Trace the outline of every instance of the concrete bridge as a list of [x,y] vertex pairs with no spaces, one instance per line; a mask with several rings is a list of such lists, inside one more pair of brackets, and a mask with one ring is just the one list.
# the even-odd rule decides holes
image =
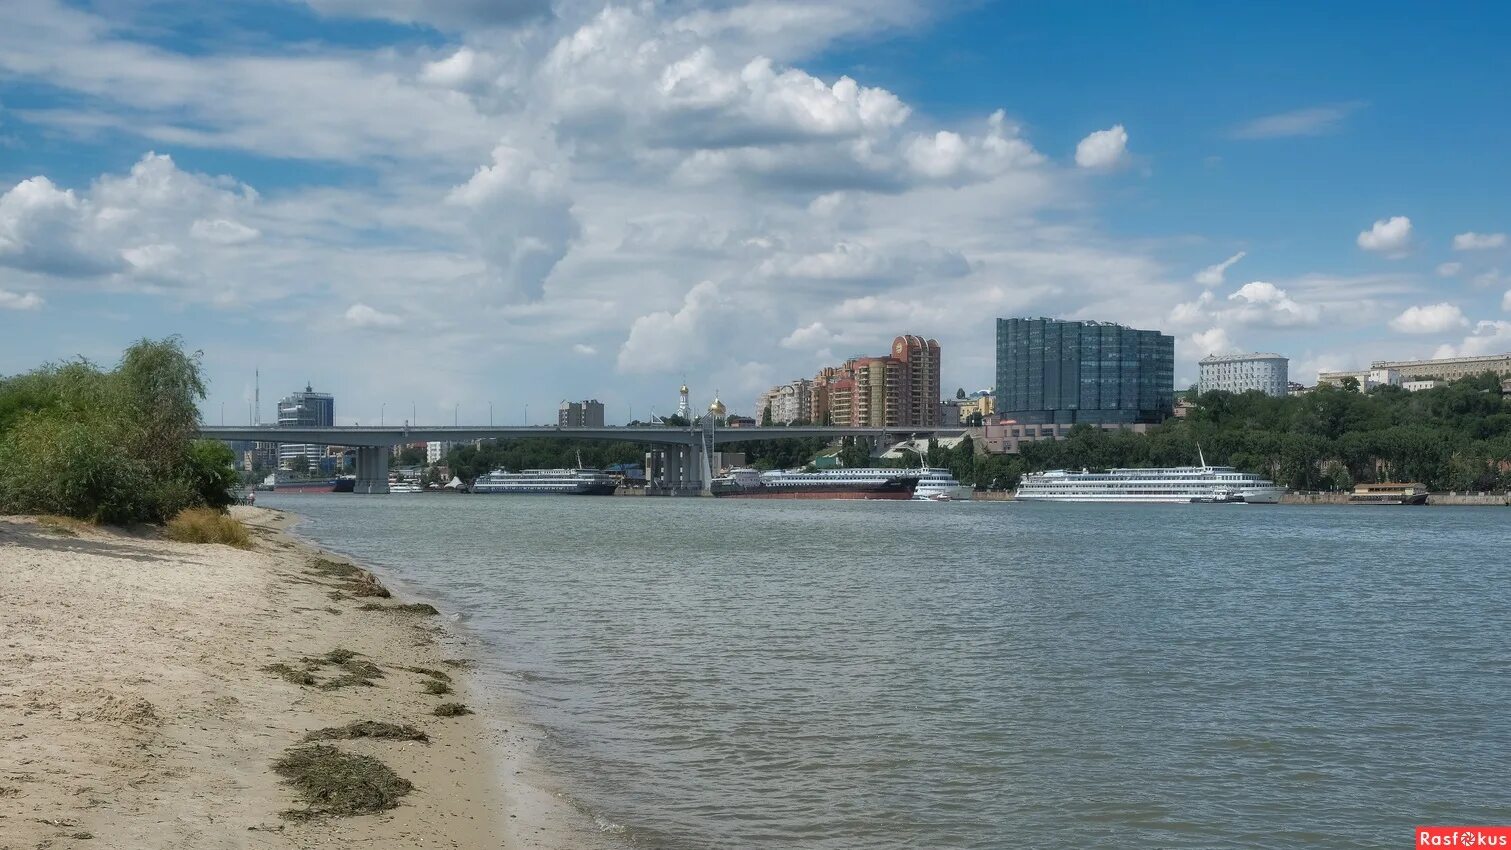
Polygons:
[[864,437],[886,442],[939,433],[941,428],[862,428],[814,426],[723,428],[706,419],[691,426],[564,427],[560,426],[451,426],[429,427],[340,426],[326,427],[258,426],[201,426],[202,437],[229,441],[337,445],[356,449],[356,493],[388,493],[389,456],[394,445],[435,441],[460,443],[486,439],[562,438],[652,444],[652,463],[646,474],[652,486],[670,495],[708,495],[712,478],[711,457],[717,445],[777,439]]

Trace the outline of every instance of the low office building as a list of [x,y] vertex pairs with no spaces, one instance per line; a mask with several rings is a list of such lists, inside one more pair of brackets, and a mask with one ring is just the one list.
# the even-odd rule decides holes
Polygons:
[[1392,368],[1376,368],[1365,370],[1318,372],[1318,385],[1327,384],[1337,386],[1344,386],[1347,380],[1352,379],[1360,391],[1367,391],[1379,386],[1402,386],[1402,373]]
[[[1064,439],[1075,425],[1061,423],[1035,424],[1003,419],[988,421],[982,429],[982,437],[985,451],[992,454],[1019,454],[1022,444],[1046,440]],[[1105,431],[1125,430],[1140,434],[1145,433],[1153,426],[1148,423],[1105,423],[1095,426]]]
[[1271,396],[1282,397],[1287,394],[1288,378],[1288,358],[1275,353],[1254,353],[1250,354],[1211,355],[1199,361],[1199,376],[1198,389],[1200,393],[1219,391],[1238,393],[1257,390]]
[[1371,369],[1392,369],[1398,372],[1403,380],[1413,381],[1431,379],[1450,381],[1491,372],[1502,378],[1511,378],[1511,353],[1498,355],[1414,360],[1376,361],[1372,363]]

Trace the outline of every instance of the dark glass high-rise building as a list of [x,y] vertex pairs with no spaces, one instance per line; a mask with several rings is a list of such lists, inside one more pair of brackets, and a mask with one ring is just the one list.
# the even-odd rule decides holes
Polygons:
[[1078,424],[1159,423],[1171,414],[1174,397],[1174,339],[1168,335],[1103,322],[1013,318],[997,320],[997,357],[996,416],[1028,424]]

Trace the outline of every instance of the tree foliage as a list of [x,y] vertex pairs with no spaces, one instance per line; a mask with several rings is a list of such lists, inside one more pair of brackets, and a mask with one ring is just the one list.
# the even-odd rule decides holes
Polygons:
[[1186,420],[1172,420],[1143,434],[1086,427],[1072,429],[1064,439],[1025,444],[1020,451],[1028,470],[1190,465],[1196,461],[1198,444],[1208,463],[1260,474],[1288,487],[1303,490],[1345,490],[1357,482],[1416,481],[1436,490],[1472,491],[1505,489],[1511,482],[1511,403],[1501,396],[1499,377],[1490,373],[1411,394],[1396,387],[1380,387],[1367,392],[1325,385],[1301,396],[1277,398],[1258,393],[1209,392],[1198,397]]
[[225,508],[238,479],[229,448],[218,442],[197,440],[199,418],[197,404],[206,395],[199,355],[184,352],[179,338],[140,341],[128,349],[114,371],[103,371],[86,360],[47,365],[23,375],[0,379],[0,511],[12,513],[51,513],[110,523],[161,522],[188,507]]

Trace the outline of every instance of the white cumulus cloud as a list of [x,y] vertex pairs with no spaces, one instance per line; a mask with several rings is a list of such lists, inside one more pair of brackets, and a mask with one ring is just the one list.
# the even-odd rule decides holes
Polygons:
[[1365,250],[1384,254],[1389,257],[1394,258],[1404,257],[1410,246],[1412,230],[1412,222],[1407,216],[1395,216],[1388,219],[1377,220],[1370,229],[1360,233],[1356,240],[1359,247]]
[[396,315],[380,311],[368,305],[361,303],[355,303],[346,310],[345,315],[347,322],[356,327],[373,329],[390,328],[400,325],[402,320]]
[[12,310],[19,311],[40,309],[45,301],[35,293],[14,293],[7,290],[0,289],[0,310]]
[[1224,283],[1226,271],[1246,256],[1246,252],[1239,251],[1227,259],[1219,263],[1205,267],[1194,276],[1194,281],[1205,286],[1217,286]]
[[1495,249],[1504,247],[1507,243],[1507,235],[1503,233],[1490,233],[1484,234],[1473,232],[1465,232],[1454,236],[1453,243],[1454,249],[1462,251]]
[[1411,306],[1390,321],[1389,325],[1392,329],[1402,333],[1421,334],[1442,333],[1455,328],[1468,326],[1468,320],[1458,306],[1445,302],[1420,306]]
[[814,322],[808,325],[795,329],[780,342],[781,347],[794,350],[817,350],[833,343],[837,337],[827,328],[823,322]]
[[1463,269],[1462,264],[1457,262],[1445,262],[1438,265],[1435,270],[1437,275],[1441,277],[1454,277]]
[[1108,129],[1092,132],[1078,143],[1075,154],[1075,160],[1078,166],[1089,169],[1110,169],[1123,163],[1126,159],[1128,135],[1123,125],[1118,124]]
[[1232,353],[1239,350],[1225,330],[1221,328],[1211,328],[1205,331],[1197,332],[1190,335],[1189,340],[1200,357],[1216,354]]
[[1511,321],[1479,321],[1469,336],[1465,337],[1458,345],[1446,344],[1439,347],[1433,355],[1437,358],[1464,356],[1483,356],[1511,351]]

